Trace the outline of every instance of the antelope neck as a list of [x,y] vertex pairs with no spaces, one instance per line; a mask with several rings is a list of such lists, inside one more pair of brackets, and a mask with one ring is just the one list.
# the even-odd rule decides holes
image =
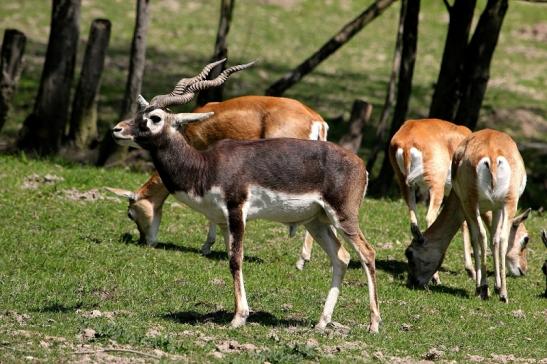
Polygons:
[[181,134],[177,133],[172,135],[161,143],[158,143],[158,147],[154,147],[149,150],[154,164],[165,186],[170,193],[181,191],[187,193],[193,193],[198,196],[203,196],[206,191],[212,186],[214,179],[214,172],[208,168],[209,160],[212,156],[201,152],[189,145]]
[[460,202],[453,190],[447,199],[447,200],[439,215],[435,221],[424,233],[426,240],[431,246],[433,249],[437,249],[441,251],[443,257],[451,241],[464,221],[464,216],[460,206]]

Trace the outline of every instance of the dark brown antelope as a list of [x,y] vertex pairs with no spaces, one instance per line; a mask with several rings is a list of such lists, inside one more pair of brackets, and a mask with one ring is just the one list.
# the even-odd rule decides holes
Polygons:
[[209,118],[213,113],[171,113],[166,107],[191,101],[196,92],[223,83],[231,73],[249,67],[244,65],[229,68],[214,80],[190,83],[185,78],[179,82],[171,94],[155,96],[149,104],[140,98],[141,109],[137,114],[129,131],[135,144],[149,151],[155,166],[167,190],[180,201],[202,214],[221,228],[229,251],[229,265],[234,280],[235,310],[232,326],[237,327],[245,324],[249,311],[242,272],[243,252],[243,237],[247,220],[260,218],[280,222],[292,227],[302,224],[326,252],[332,263],[332,282],[322,314],[316,328],[324,328],[330,322],[350,257],[333,232],[332,225],[352,245],[359,257],[368,282],[370,309],[370,331],[377,332],[380,321],[376,284],[375,251],[365,238],[359,226],[359,210],[367,185],[367,173],[363,161],[354,154],[332,143],[285,138],[250,141],[222,140],[202,152],[192,147],[178,130],[181,126]]
[[[327,140],[328,125],[319,114],[300,102],[289,98],[261,96],[243,96],[221,102],[212,102],[197,108],[192,112],[215,112],[212,116],[206,120],[187,125],[180,130],[190,145],[200,150],[204,150],[212,144],[222,139],[249,140],[284,137],[315,140]],[[156,245],[163,204],[169,194],[156,171],[146,183],[135,192],[117,188],[106,188],[119,196],[125,197],[129,200],[128,217],[135,222],[140,234],[140,242],[152,246]],[[133,145],[132,136],[126,132],[134,121],[130,119],[118,123],[113,129],[113,137],[120,145]],[[313,239],[306,233],[302,250],[296,265],[298,269],[302,269],[304,265],[310,258]],[[216,238],[216,224],[210,224],[206,240],[200,249],[204,255],[209,254]]]
[[[503,302],[508,302],[506,282],[506,254],[514,250],[516,255],[521,249],[521,242],[518,238],[523,236],[523,222],[528,216],[530,209],[515,218],[518,201],[526,185],[526,174],[523,161],[515,143],[507,134],[490,129],[486,129],[474,133],[461,142],[454,154],[451,173],[453,189],[440,214],[423,235],[417,227],[412,228],[414,239],[405,252],[409,263],[409,284],[420,286],[426,285],[441,264],[449,244],[459,227],[465,219],[469,228],[474,253],[476,276],[476,292],[483,300],[489,297],[486,273],[486,258],[487,240],[486,231],[480,216],[488,211],[492,211],[492,220],[490,224],[492,249],[494,258],[495,278],[495,288]],[[527,233],[524,237],[524,246],[528,241]]]

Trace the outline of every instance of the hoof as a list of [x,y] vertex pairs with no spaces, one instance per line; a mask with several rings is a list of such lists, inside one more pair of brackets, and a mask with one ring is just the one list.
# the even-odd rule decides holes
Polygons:
[[469,278],[474,279],[472,280],[476,280],[476,273],[474,269],[470,269],[466,268],[466,272]]
[[243,326],[246,324],[246,317],[239,316],[235,316],[232,320],[231,323],[231,327],[236,328]]
[[325,330],[327,326],[327,322],[326,322],[322,320],[321,321],[317,323],[314,327],[314,329],[319,331],[323,331]]
[[371,322],[370,326],[369,324],[369,330],[367,330],[371,333],[378,333],[379,331],[379,326],[380,322]]
[[303,258],[299,258],[297,262],[296,263],[296,268],[301,271],[303,270],[306,263],[310,261]]
[[431,283],[434,285],[440,285],[441,283],[441,282],[438,272],[436,272],[433,276],[431,280]]
[[507,304],[508,303],[509,303],[507,295],[500,295],[500,301]]
[[487,300],[489,297],[488,287],[489,286],[485,285],[476,288],[476,295],[480,297],[483,300]]
[[499,287],[495,286],[494,289],[495,294],[499,294],[501,290]]
[[201,250],[202,255],[206,256],[211,254],[211,246],[212,244],[205,243],[201,248],[200,250]]

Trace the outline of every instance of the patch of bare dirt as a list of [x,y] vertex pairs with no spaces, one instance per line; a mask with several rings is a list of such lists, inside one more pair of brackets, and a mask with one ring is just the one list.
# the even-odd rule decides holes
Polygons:
[[118,198],[104,194],[97,189],[92,189],[85,191],[81,191],[74,188],[59,190],[60,195],[65,199],[70,201],[91,202],[95,202],[101,200],[119,201]]
[[524,38],[528,39],[532,39],[541,42],[547,42],[547,23],[542,22],[537,24],[527,25],[522,27],[516,30],[516,33]]
[[249,343],[242,344],[234,340],[227,340],[225,341],[221,341],[216,344],[215,349],[211,354],[218,359],[222,359],[225,354],[230,354],[246,352],[259,352],[264,350],[253,344]]
[[527,138],[541,138],[541,135],[547,134],[547,120],[540,115],[530,110],[524,109],[496,109],[480,118],[478,128],[486,128],[503,129],[511,135],[514,136],[523,136]]
[[44,185],[51,185],[55,184],[64,180],[64,178],[62,177],[51,174],[48,174],[41,176],[37,174],[33,174],[25,177],[22,184],[21,183],[21,188],[26,189],[37,189]]
[[102,318],[100,317],[106,318],[113,319],[115,315],[115,312],[112,312],[108,311],[104,312],[99,310],[85,311],[80,310],[76,310],[76,313],[86,318]]

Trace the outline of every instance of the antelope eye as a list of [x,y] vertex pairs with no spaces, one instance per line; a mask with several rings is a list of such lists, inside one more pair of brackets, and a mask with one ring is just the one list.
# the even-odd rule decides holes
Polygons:
[[161,117],[157,115],[152,115],[151,117],[150,115],[150,120],[154,123],[156,124],[160,122],[161,121]]

